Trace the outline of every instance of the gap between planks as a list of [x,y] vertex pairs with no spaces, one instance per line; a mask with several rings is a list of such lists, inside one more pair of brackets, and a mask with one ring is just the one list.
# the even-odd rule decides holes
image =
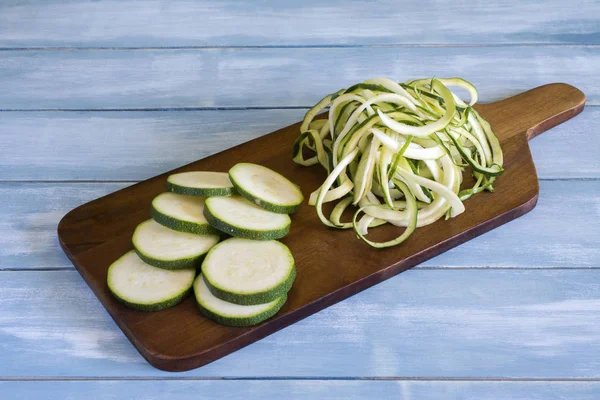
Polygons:
[[[493,270],[491,271],[504,270],[531,271],[556,270],[598,270],[600,267],[587,266],[579,267],[575,266],[571,267],[529,267],[507,266],[502,266],[498,267],[494,266],[472,266],[468,267],[462,266],[431,266],[421,267],[419,264],[414,267],[410,268],[411,270],[428,271],[436,271],[440,270],[444,271],[451,270]],[[66,271],[72,272],[76,270],[72,267],[49,267],[27,268],[0,268],[0,272],[43,272]]]
[[167,50],[233,50],[256,49],[319,49],[342,48],[468,48],[491,47],[596,47],[600,46],[600,44],[568,43],[556,43],[533,42],[529,43],[488,43],[482,44],[468,43],[446,44],[431,43],[427,44],[407,43],[395,43],[375,45],[365,44],[331,44],[309,45],[243,45],[203,46],[126,46],[122,47],[102,46],[74,47],[68,46],[22,47],[0,47],[0,51],[144,51]]
[[231,107],[223,106],[221,107],[164,107],[142,108],[112,108],[94,109],[90,108],[78,109],[67,108],[63,109],[59,108],[44,108],[20,109],[0,108],[0,112],[170,112],[193,111],[242,111],[265,110],[281,110],[308,109],[312,106],[250,106],[246,107],[242,106],[237,106]]
[[[226,106],[218,107],[164,107],[142,108],[100,108],[102,109],[86,108],[79,109],[71,108],[42,108],[22,109],[0,108],[0,112],[21,112],[25,113],[36,112],[86,112],[178,112],[187,111],[191,112],[206,111],[246,111],[279,110],[300,110],[304,109],[308,110],[313,106],[234,106],[230,107]],[[584,107],[600,107],[600,104],[592,103],[586,103]]]
[[303,377],[285,376],[283,377],[0,377],[0,382],[24,381],[29,382],[62,381],[403,381],[456,382],[567,382],[600,382],[600,378],[514,378],[492,377],[475,378],[467,377],[355,377]]

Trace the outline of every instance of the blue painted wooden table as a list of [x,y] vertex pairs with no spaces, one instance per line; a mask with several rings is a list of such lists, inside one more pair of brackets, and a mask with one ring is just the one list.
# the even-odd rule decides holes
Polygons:
[[[600,164],[599,151],[600,101],[600,4],[596,1],[497,1],[470,3],[435,0],[405,1],[303,1],[299,2],[79,0],[13,1],[0,2],[0,397],[4,399],[116,399],[287,398],[536,399],[600,399]],[[73,207],[136,182],[248,140],[299,120],[307,108],[324,94],[375,75],[403,79],[430,76],[462,76],[476,84],[485,103],[546,83],[564,81],[584,90],[589,100],[584,113],[530,142],[541,183],[539,204],[531,213],[205,367],[176,375],[150,367],[124,337],[59,248],[55,232],[58,220]]]

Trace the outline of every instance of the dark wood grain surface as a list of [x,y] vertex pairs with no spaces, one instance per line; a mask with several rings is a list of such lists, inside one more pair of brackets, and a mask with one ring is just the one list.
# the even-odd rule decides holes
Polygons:
[[[147,313],[131,310],[120,304],[110,295],[106,282],[106,273],[110,264],[131,247],[131,235],[136,225],[149,218],[151,199],[165,189],[166,178],[170,173],[192,170],[226,171],[235,163],[244,161],[262,164],[283,174],[299,185],[306,196],[320,185],[325,176],[318,166],[307,168],[296,165],[291,160],[291,146],[298,133],[299,124],[292,125],[249,142],[137,184],[93,201],[70,211],[58,225],[59,240],[65,252],[113,318],[142,355],[155,367],[170,371],[181,371],[199,367],[264,337],[309,315],[418,264],[455,246],[524,214],[535,206],[538,194],[538,182],[527,140],[581,112],[585,102],[585,95],[574,87],[564,84],[551,84],[490,104],[477,106],[482,115],[488,119],[501,140],[505,158],[505,172],[497,181],[494,193],[483,193],[465,202],[466,212],[455,218],[420,228],[401,246],[382,250],[373,249],[357,239],[353,232],[328,229],[321,224],[313,208],[304,204],[294,216],[290,233],[282,241],[289,246],[296,260],[298,276],[286,304],[275,317],[257,326],[249,328],[234,328],[219,325],[205,318],[198,311],[192,296],[174,308],[154,313]],[[376,235],[394,236],[399,228],[388,226],[377,229]]]

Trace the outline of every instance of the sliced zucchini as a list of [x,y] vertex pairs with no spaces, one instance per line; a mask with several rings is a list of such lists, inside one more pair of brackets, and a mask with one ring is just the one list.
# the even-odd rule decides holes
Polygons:
[[189,196],[166,192],[155,197],[152,203],[152,217],[156,222],[173,230],[201,235],[219,234],[208,222],[204,216],[203,211],[205,202],[203,197]]
[[253,203],[240,196],[232,196],[230,197],[211,197],[206,200],[204,211],[204,215],[209,223],[215,228],[230,235],[243,238],[258,240],[271,240],[284,237],[289,231],[291,222],[289,215],[274,213],[259,207]]
[[190,293],[196,272],[195,269],[186,269],[171,271],[151,266],[140,259],[134,251],[130,251],[117,260],[109,267],[107,277],[108,288],[115,298],[127,306],[131,308],[143,311],[159,311],[173,306],[179,303]]
[[270,169],[260,165],[249,163],[238,163],[229,170],[229,177],[237,192],[247,199],[253,202],[259,206],[271,212],[289,214],[293,213],[298,209],[304,198],[302,192],[299,187],[280,174]]
[[134,232],[132,240],[134,249],[140,258],[145,262],[155,267],[166,269],[177,269],[196,268],[203,257],[221,238],[217,235],[198,235],[172,230],[150,219],[140,224]]
[[231,303],[221,300],[213,295],[204,281],[202,274],[199,274],[194,283],[194,292],[198,306],[202,314],[220,324],[239,327],[256,325],[276,314],[287,300],[287,295],[285,294],[271,302],[265,304],[245,306]]
[[167,180],[167,190],[178,194],[196,196],[228,196],[234,194],[234,189],[227,173],[223,172],[197,171],[191,171],[170,175]]
[[207,285],[213,294],[221,300],[241,305],[252,305],[268,303],[275,300],[288,292],[292,285],[296,275],[293,256],[287,246],[277,241],[259,241],[237,238],[230,238],[212,248],[205,258],[202,264],[202,271]]

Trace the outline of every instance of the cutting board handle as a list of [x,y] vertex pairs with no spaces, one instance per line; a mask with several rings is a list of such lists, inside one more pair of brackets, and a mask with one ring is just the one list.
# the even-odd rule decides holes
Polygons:
[[528,140],[557,125],[575,116],[583,110],[586,98],[584,93],[573,86],[563,83],[553,83],[538,87],[509,98],[489,104],[484,104],[477,107],[483,114],[496,116],[489,119],[492,127],[501,127],[495,130],[500,140],[504,141],[515,135],[525,134]]

